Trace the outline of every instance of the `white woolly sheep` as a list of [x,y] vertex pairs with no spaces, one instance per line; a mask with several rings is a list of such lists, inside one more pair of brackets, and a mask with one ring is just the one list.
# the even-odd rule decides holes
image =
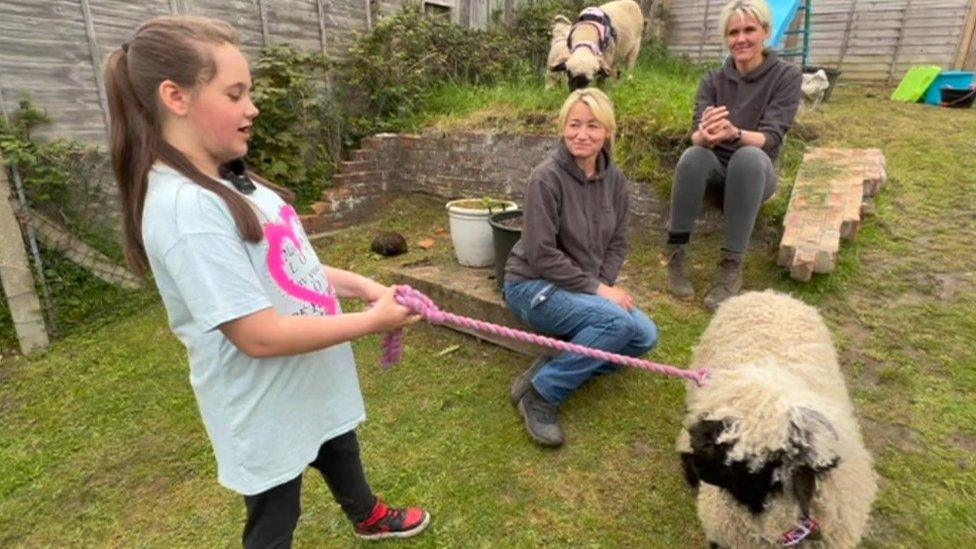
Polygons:
[[871,457],[864,445],[851,400],[841,374],[831,336],[817,310],[786,295],[772,291],[747,293],[729,300],[719,308],[695,350],[692,368],[708,367],[712,373],[703,387],[688,386],[685,422],[677,444],[689,484],[698,488],[697,511],[707,539],[713,547],[755,547],[778,543],[781,536],[804,518],[814,518],[820,525],[819,534],[803,542],[820,547],[855,547],[864,533],[877,488]]
[[546,90],[554,88],[563,74],[558,71],[554,71],[548,68],[557,65],[561,59],[568,58],[569,53],[569,49],[567,41],[572,24],[568,18],[562,15],[557,15],[553,18],[550,30],[550,48],[546,65],[547,69],[545,83]]
[[615,38],[598,54],[588,45],[597,45],[601,43],[601,37],[596,26],[578,22],[573,27],[567,51],[555,60],[549,60],[549,71],[566,71],[569,78],[570,91],[592,85],[599,76],[616,76],[620,63],[626,63],[628,71],[632,71],[636,63],[640,49],[644,23],[642,12],[638,4],[632,0],[616,0],[599,6],[601,10],[609,16]]

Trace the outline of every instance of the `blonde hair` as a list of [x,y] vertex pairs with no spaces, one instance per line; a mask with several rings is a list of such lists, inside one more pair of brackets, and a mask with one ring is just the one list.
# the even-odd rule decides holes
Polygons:
[[768,33],[770,32],[772,19],[770,7],[765,0],[732,0],[724,5],[719,16],[719,28],[723,42],[725,40],[730,20],[733,15],[750,16],[756,19]]
[[563,130],[567,123],[570,111],[577,102],[582,102],[588,106],[597,120],[609,132],[608,141],[613,144],[616,126],[613,104],[609,97],[600,89],[592,87],[575,90],[569,95],[561,107],[558,119],[559,132]]

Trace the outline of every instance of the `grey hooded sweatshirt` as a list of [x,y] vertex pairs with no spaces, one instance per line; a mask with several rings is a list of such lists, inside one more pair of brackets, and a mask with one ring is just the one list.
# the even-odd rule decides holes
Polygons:
[[616,281],[627,250],[627,225],[629,201],[627,180],[619,168],[612,163],[608,146],[598,156],[597,173],[588,180],[561,138],[557,147],[550,156],[533,170],[524,197],[524,218],[521,238],[513,248],[506,263],[505,280],[547,279],[563,290],[595,294],[599,283],[611,285]]
[[[772,160],[776,159],[787,131],[791,127],[801,99],[802,70],[797,66],[781,59],[773,50],[765,50],[766,57],[762,64],[748,73],[740,75],[735,67],[731,55],[722,67],[704,75],[698,89],[692,131],[697,131],[704,109],[709,106],[725,106],[729,111],[729,119],[733,125],[744,130],[762,132],[767,137],[763,149]],[[724,166],[740,145],[728,143],[718,143],[713,149]]]

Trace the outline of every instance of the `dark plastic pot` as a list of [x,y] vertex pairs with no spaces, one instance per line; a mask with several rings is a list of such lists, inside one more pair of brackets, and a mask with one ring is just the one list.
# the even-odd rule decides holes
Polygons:
[[489,218],[489,223],[492,229],[494,252],[496,281],[500,289],[503,284],[505,268],[505,264],[512,249],[521,236],[521,229],[515,229],[508,227],[503,224],[504,221],[515,219],[521,219],[523,212],[520,210],[510,210],[492,214]]
[[831,68],[819,66],[806,66],[802,68],[803,73],[807,74],[811,74],[815,73],[819,70],[823,70],[827,76],[828,82],[828,87],[824,93],[823,102],[827,102],[829,99],[836,82],[840,75],[841,71]]
[[969,88],[960,89],[944,87],[940,89],[941,95],[941,105],[945,107],[960,108],[967,108],[971,107],[976,99],[976,86]]

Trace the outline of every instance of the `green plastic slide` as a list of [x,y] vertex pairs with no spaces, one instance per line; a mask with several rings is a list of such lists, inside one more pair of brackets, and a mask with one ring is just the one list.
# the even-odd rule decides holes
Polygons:
[[919,101],[929,87],[941,71],[941,67],[933,65],[921,65],[912,67],[908,70],[891,96],[891,100],[913,103]]

